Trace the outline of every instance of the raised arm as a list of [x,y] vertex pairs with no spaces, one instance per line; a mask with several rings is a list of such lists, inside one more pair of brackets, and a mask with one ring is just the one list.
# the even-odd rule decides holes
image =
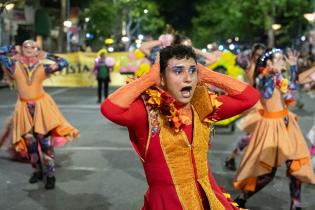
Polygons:
[[68,63],[65,59],[60,57],[53,54],[47,53],[46,55],[46,59],[50,60],[56,63],[52,64],[44,64],[44,67],[47,75],[53,73],[57,71],[61,71],[63,68],[67,67]]
[[17,54],[16,49],[15,51],[15,46],[11,45],[12,46],[6,46],[0,47],[0,62],[2,66],[3,67],[7,70],[10,75],[13,75],[15,70],[15,66],[16,60],[9,57],[12,56],[13,56]]
[[210,84],[214,86],[218,87],[223,90],[228,94],[226,95],[218,96],[216,99],[219,105],[215,109],[212,113],[209,113],[208,118],[212,120],[216,121],[228,118],[241,113],[242,112],[256,104],[259,99],[259,93],[250,85],[226,75],[215,72],[199,64],[198,65],[198,72],[199,82],[202,83]]
[[268,99],[272,97],[275,87],[275,78],[280,78],[281,74],[279,73],[275,75],[273,72],[265,73],[264,72],[264,71],[268,71],[268,69],[263,69],[261,73],[257,76],[256,81],[256,87],[259,91],[261,95],[264,99]]
[[153,40],[151,41],[143,42],[140,47],[140,50],[147,56],[149,56],[152,48],[156,46],[160,46],[160,41],[158,40]]
[[142,93],[147,89],[152,86],[158,85],[160,82],[160,75],[159,64],[154,64],[152,67],[150,72],[139,78],[125,85],[117,90],[113,93],[103,102],[101,106],[101,110],[102,114],[110,120],[116,123],[122,125],[129,126],[135,121],[132,121],[131,117],[137,114],[138,110],[132,110],[132,104],[137,101]]
[[219,51],[209,52],[205,52],[199,49],[195,48],[194,49],[195,53],[198,55],[203,57],[204,59],[205,64],[203,65],[208,66],[216,62],[219,58],[221,54],[221,52]]
[[298,70],[297,63],[299,55],[299,52],[296,51],[289,48],[287,51],[287,56],[285,56],[285,58],[287,62],[290,66],[290,81],[289,88],[292,90],[296,90],[298,86]]

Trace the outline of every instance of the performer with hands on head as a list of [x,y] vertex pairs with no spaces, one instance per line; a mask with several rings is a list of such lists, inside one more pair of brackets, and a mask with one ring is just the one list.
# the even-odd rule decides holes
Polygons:
[[[17,51],[15,46],[5,46],[0,48],[0,61],[2,65],[11,77],[15,80],[18,97],[13,116],[12,133],[12,141],[17,151],[27,151],[33,169],[33,173],[28,182],[35,183],[46,177],[45,189],[53,189],[55,186],[55,160],[54,145],[63,145],[74,138],[79,136],[79,131],[70,125],[59,110],[53,99],[46,93],[43,87],[44,80],[51,74],[62,69],[68,65],[66,60],[52,54],[42,51],[33,40],[27,40],[22,43],[21,52]],[[53,60],[54,64],[42,64],[41,59]],[[42,153],[38,150],[38,145],[40,145]],[[43,158],[43,162],[41,162],[41,154]]]
[[[223,193],[221,189],[216,183],[209,166],[207,156],[211,140],[209,142],[209,134],[213,128],[212,122],[233,116],[253,106],[259,98],[258,92],[249,85],[225,75],[214,72],[196,62],[196,55],[191,47],[182,45],[174,45],[161,49],[159,58],[152,67],[150,72],[118,89],[107,98],[101,105],[102,114],[110,120],[128,128],[130,138],[135,150],[142,162],[149,188],[145,195],[143,209],[159,210],[204,209],[238,209],[227,194]],[[220,96],[208,92],[207,84],[211,84],[219,87],[226,91],[228,95]]]

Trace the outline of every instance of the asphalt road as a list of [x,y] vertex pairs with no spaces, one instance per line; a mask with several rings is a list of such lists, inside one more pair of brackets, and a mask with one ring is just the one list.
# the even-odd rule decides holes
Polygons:
[[[108,121],[100,114],[99,106],[96,102],[96,89],[90,88],[48,88],[47,91],[56,101],[61,110],[69,121],[81,131],[81,138],[71,143],[65,147],[56,149],[56,176],[57,180],[55,190],[46,191],[42,183],[30,185],[28,180],[32,172],[30,165],[9,160],[7,154],[4,150],[0,150],[0,210],[94,210],[98,209],[107,210],[133,210],[141,208],[143,201],[143,195],[146,190],[147,186],[141,164],[131,147],[128,137],[127,130]],[[233,133],[229,133],[227,129],[218,128],[215,135],[212,149],[209,155],[210,164],[218,183],[235,197],[237,193],[232,186],[234,172],[224,169],[223,165],[226,157],[242,133],[237,130]],[[249,209],[260,210],[274,209],[279,210],[288,210],[290,202],[288,180],[285,175],[285,168],[280,168],[277,173],[276,178],[264,189],[248,201],[247,205]],[[308,131],[314,122],[315,100],[304,94],[301,100],[306,104],[303,110],[292,109],[300,114],[300,125],[304,134]],[[5,120],[13,110],[16,99],[16,93],[6,88],[0,88],[0,127],[2,127]],[[303,185],[302,192],[303,209],[310,210],[315,210],[315,186]]]

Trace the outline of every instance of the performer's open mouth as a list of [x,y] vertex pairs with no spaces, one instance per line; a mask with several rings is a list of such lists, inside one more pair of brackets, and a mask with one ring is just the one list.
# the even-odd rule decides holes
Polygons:
[[181,89],[181,93],[183,97],[187,98],[191,97],[192,86],[186,86]]

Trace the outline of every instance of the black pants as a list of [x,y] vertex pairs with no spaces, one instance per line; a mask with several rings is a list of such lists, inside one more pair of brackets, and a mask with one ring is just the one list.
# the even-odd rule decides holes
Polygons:
[[104,98],[107,98],[108,94],[109,80],[110,82],[109,78],[105,78],[105,79],[98,78],[97,81],[98,79],[98,102],[101,102],[102,100],[102,85],[104,89]]

